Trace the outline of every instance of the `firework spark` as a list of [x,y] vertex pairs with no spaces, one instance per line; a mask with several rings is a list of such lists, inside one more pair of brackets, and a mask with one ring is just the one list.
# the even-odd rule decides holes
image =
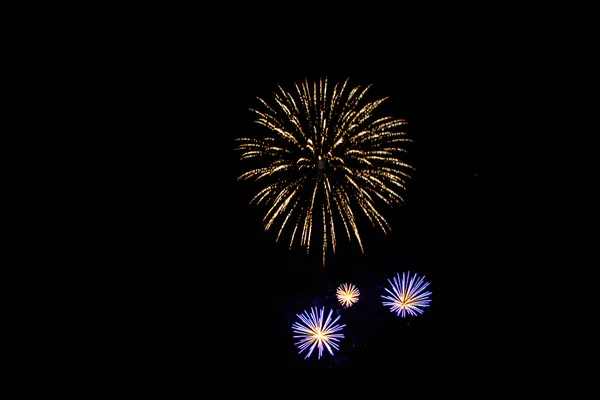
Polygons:
[[238,180],[254,179],[263,185],[249,204],[262,204],[268,208],[263,220],[265,231],[278,224],[277,241],[288,223],[291,231],[290,249],[296,239],[309,252],[313,235],[319,234],[322,239],[323,267],[328,246],[335,253],[337,237],[336,227],[341,223],[349,241],[353,235],[364,253],[364,249],[357,226],[356,211],[361,210],[374,226],[379,226],[386,234],[392,229],[378,210],[378,202],[390,206],[402,204],[404,200],[400,194],[410,176],[407,171],[415,169],[401,159],[407,151],[403,146],[412,140],[406,137],[406,133],[398,130],[407,121],[390,117],[377,117],[375,111],[386,98],[370,102],[362,100],[370,86],[347,89],[348,80],[331,88],[325,78],[311,84],[306,80],[300,85],[294,83],[295,91],[288,92],[281,88],[273,94],[274,104],[270,105],[261,99],[263,111],[251,109],[257,116],[255,122],[269,130],[272,135],[259,139],[238,137],[236,150],[241,151],[241,160],[254,159],[258,164],[239,176]]
[[388,279],[388,281],[391,285],[392,289],[384,288],[391,296],[381,296],[385,299],[390,301],[384,301],[382,305],[391,307],[391,312],[395,312],[405,318],[406,313],[416,316],[423,313],[422,307],[429,307],[430,300],[429,296],[432,292],[423,292],[429,284],[429,282],[424,282],[424,276],[418,279],[416,274],[410,279],[410,270],[407,274],[403,273],[401,280],[399,272],[393,279],[393,282]]
[[360,291],[358,289],[355,285],[346,283],[344,283],[337,288],[336,295],[338,300],[342,306],[346,307],[350,307],[359,300]]
[[311,307],[310,315],[306,309],[303,314],[296,314],[301,322],[295,322],[292,326],[293,331],[296,335],[292,338],[302,339],[295,343],[299,349],[299,354],[308,348],[310,349],[304,359],[309,358],[316,346],[318,349],[318,360],[322,355],[324,346],[333,356],[333,349],[339,350],[338,342],[340,338],[344,338],[343,334],[339,333],[346,325],[335,324],[340,319],[340,315],[332,321],[331,316],[334,309],[330,310],[325,322],[323,321],[324,317],[324,306],[320,311],[315,307]]

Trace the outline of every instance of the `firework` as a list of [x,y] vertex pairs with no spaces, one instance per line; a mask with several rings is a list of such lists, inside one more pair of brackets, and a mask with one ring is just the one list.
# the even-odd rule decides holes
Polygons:
[[424,282],[424,276],[419,278],[416,274],[410,279],[410,270],[407,274],[403,273],[401,280],[399,272],[393,279],[393,281],[387,280],[391,284],[392,290],[384,288],[391,296],[381,296],[385,299],[390,301],[384,301],[382,305],[391,307],[391,312],[395,312],[400,316],[405,317],[407,313],[411,315],[416,316],[423,313],[422,307],[429,307],[430,300],[429,296],[432,292],[423,292],[428,286],[430,282]]
[[308,253],[314,235],[319,235],[322,241],[323,266],[328,246],[335,253],[337,237],[337,225],[341,225],[349,241],[356,239],[360,248],[364,252],[357,225],[357,212],[363,213],[374,226],[378,226],[387,234],[391,227],[378,210],[379,204],[398,205],[405,202],[401,195],[412,167],[401,159],[407,150],[402,146],[411,141],[399,128],[406,124],[406,120],[376,116],[377,107],[388,97],[367,103],[363,98],[371,86],[347,88],[348,80],[331,88],[325,78],[311,84],[306,80],[289,92],[281,88],[273,94],[274,101],[271,105],[259,98],[263,111],[251,109],[257,116],[255,122],[269,130],[270,135],[260,139],[238,137],[236,150],[241,151],[241,160],[254,159],[257,164],[239,176],[238,180],[252,179],[260,184],[258,193],[249,203],[266,206],[267,210],[263,220],[265,230],[278,225],[277,241],[286,226],[291,230],[290,249],[296,239]]
[[294,344],[299,347],[299,354],[308,348],[310,349],[304,359],[309,358],[316,346],[318,349],[318,360],[322,355],[324,346],[333,356],[333,349],[339,350],[338,342],[340,338],[344,338],[343,334],[339,333],[346,325],[335,324],[340,319],[340,315],[332,321],[331,316],[334,309],[330,310],[325,321],[323,321],[324,317],[324,307],[319,311],[316,307],[312,307],[310,313],[305,310],[303,314],[296,314],[301,322],[295,322],[292,326],[293,331],[296,335],[292,337],[300,340]]
[[358,289],[355,285],[346,283],[344,283],[337,288],[336,295],[338,300],[342,306],[346,307],[350,307],[359,300],[360,291]]

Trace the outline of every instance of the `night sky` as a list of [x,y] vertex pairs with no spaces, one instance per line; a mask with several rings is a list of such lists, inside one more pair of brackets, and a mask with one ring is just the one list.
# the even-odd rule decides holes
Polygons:
[[[161,74],[147,94],[155,103],[155,136],[159,153],[151,155],[155,160],[160,181],[165,182],[163,211],[169,218],[168,246],[169,256],[165,279],[167,321],[164,338],[171,367],[193,380],[195,375],[209,381],[225,376],[241,376],[251,390],[285,390],[298,379],[367,382],[371,379],[428,376],[433,378],[448,374],[459,374],[464,354],[474,351],[465,347],[472,332],[467,328],[472,297],[464,291],[473,281],[468,272],[481,256],[481,210],[479,199],[478,143],[473,134],[480,122],[461,81],[467,73],[437,66],[435,56],[425,62],[414,58],[381,66],[377,60],[356,62],[330,56],[326,63],[311,59],[299,61],[291,55],[273,60],[259,49],[243,54],[200,59],[177,48],[165,51],[163,61],[153,70]],[[324,269],[320,262],[320,251],[308,255],[297,246],[288,251],[287,241],[275,242],[275,232],[262,230],[261,220],[264,209],[247,205],[256,188],[249,182],[235,181],[244,168],[232,140],[239,136],[257,136],[268,133],[254,123],[249,107],[258,107],[257,96],[268,101],[277,84],[285,88],[306,78],[310,80],[327,77],[331,83],[349,78],[351,85],[373,84],[368,99],[390,96],[378,113],[408,120],[406,131],[414,141],[406,158],[417,168],[404,196],[407,204],[395,209],[380,209],[393,228],[389,236],[367,223],[359,226],[365,250],[363,255],[356,244],[340,237],[336,255],[329,255]],[[334,357],[326,353],[318,361],[315,353],[306,361],[293,344],[291,326],[297,314],[313,305],[338,307],[334,290],[342,282],[356,283],[362,294],[359,303],[341,313],[346,335]],[[432,303],[419,317],[400,318],[381,305],[381,295],[389,277],[406,270],[427,276]]]

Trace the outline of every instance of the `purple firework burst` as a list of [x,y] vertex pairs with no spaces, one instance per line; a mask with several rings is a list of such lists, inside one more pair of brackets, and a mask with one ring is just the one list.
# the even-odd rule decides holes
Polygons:
[[315,348],[318,348],[318,359],[322,358],[323,348],[327,348],[328,352],[333,356],[333,349],[339,350],[339,339],[345,336],[340,333],[335,333],[342,330],[346,324],[340,325],[335,323],[340,319],[339,315],[333,321],[331,318],[333,309],[329,311],[326,319],[324,321],[324,306],[319,311],[316,307],[312,307],[310,313],[306,310],[301,314],[296,314],[301,322],[295,322],[292,326],[293,332],[296,334],[292,337],[300,340],[294,344],[299,347],[299,354],[308,348],[309,350],[305,358],[309,357]]
[[432,293],[423,291],[429,286],[429,282],[424,282],[425,276],[419,278],[415,273],[411,279],[409,270],[408,274],[402,273],[402,277],[398,274],[391,280],[387,279],[391,286],[391,290],[387,288],[384,289],[392,296],[386,296],[382,295],[382,298],[389,301],[383,301],[383,305],[391,307],[390,312],[396,312],[399,316],[404,317],[408,314],[415,316],[423,313],[422,308],[429,307],[430,300],[428,296]]

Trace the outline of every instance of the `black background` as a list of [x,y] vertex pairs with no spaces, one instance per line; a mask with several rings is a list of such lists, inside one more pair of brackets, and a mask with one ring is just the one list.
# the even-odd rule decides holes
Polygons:
[[[352,382],[365,385],[390,379],[425,377],[433,383],[446,377],[460,377],[477,351],[471,339],[480,335],[473,318],[480,294],[470,268],[482,262],[485,218],[478,191],[481,184],[478,131],[483,119],[472,68],[441,52],[401,53],[387,58],[382,50],[356,49],[352,52],[318,51],[288,52],[242,42],[228,47],[204,48],[200,55],[187,46],[172,42],[159,48],[141,94],[151,106],[145,114],[153,151],[149,156],[161,186],[157,195],[167,219],[165,281],[166,298],[163,343],[169,366],[180,379],[198,379],[210,386],[225,377],[244,382],[241,392],[290,391],[290,385],[309,378],[322,382]],[[382,210],[393,228],[387,237],[369,225],[360,226],[366,253],[361,254],[356,244],[339,240],[338,254],[329,257],[323,269],[319,254],[306,254],[296,247],[289,251],[286,241],[276,243],[273,232],[264,232],[261,225],[262,210],[247,205],[255,190],[251,183],[235,181],[244,168],[234,148],[233,138],[263,134],[248,108],[258,106],[257,96],[268,101],[277,84],[285,88],[304,79],[313,80],[323,77],[335,82],[349,78],[352,85],[373,85],[368,99],[389,96],[380,112],[408,120],[407,132],[415,141],[407,158],[416,167],[402,208]],[[341,311],[346,334],[336,355],[304,360],[293,344],[291,326],[297,314],[313,305],[336,307],[335,288],[342,282],[354,282],[361,291],[361,300],[352,308]],[[409,270],[427,276],[432,303],[421,316],[402,319],[381,305],[382,288],[395,273]]]

